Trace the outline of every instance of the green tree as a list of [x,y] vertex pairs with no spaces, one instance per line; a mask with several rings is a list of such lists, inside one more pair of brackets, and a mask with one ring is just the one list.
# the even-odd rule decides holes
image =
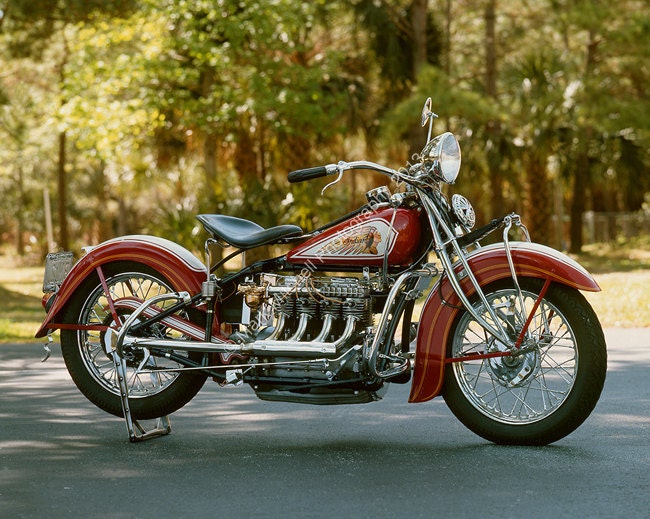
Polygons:
[[[423,100],[431,94],[440,117],[435,131],[452,130],[461,140],[464,164],[459,187],[474,201],[482,221],[511,210],[523,210],[536,240],[559,243],[563,202],[571,207],[572,249],[581,248],[581,214],[586,210],[638,210],[650,188],[648,110],[648,12],[642,0],[602,1],[530,0],[429,1],[421,0],[329,2],[179,0],[5,1],[0,8],[3,71],[0,87],[0,132],[8,141],[1,153],[2,223],[17,240],[42,226],[41,191],[46,186],[55,194],[60,245],[66,245],[66,228],[74,239],[93,241],[128,232],[157,232],[188,243],[197,228],[192,215],[198,211],[235,213],[267,225],[290,220],[309,228],[324,223],[376,180],[359,172],[326,197],[313,197],[319,182],[293,186],[286,195],[286,171],[344,159],[365,158],[400,163],[422,146],[424,135],[415,122]],[[380,127],[388,138],[377,139]]]
[[[344,52],[351,41],[348,35],[328,26],[330,20],[340,9],[337,5],[321,2],[310,3],[279,0],[275,2],[246,5],[239,2],[225,2],[217,8],[212,2],[167,2],[164,15],[169,21],[170,30],[161,85],[170,102],[163,101],[163,111],[177,129],[176,133],[197,135],[202,143],[208,196],[215,196],[224,191],[219,187],[232,169],[237,173],[239,187],[246,193],[230,211],[257,218],[263,225],[278,222],[281,197],[279,189],[274,189],[274,171],[286,171],[310,165],[312,160],[323,160],[321,149],[337,141],[344,132],[350,129],[347,111],[358,101],[363,81],[348,72],[355,66],[355,52]],[[215,149],[219,149],[222,157],[215,157]]]
[[[133,7],[133,3],[126,0],[114,0],[108,1],[60,0],[55,2],[44,0],[14,0],[5,2],[1,9],[3,39],[11,55],[19,58],[30,57],[55,61],[58,78],[54,79],[61,87],[59,106],[63,110],[67,101],[65,96],[64,85],[67,72],[66,68],[69,57],[68,41],[66,31],[75,24],[92,18],[100,14],[111,16],[122,16]],[[68,184],[68,138],[64,124],[58,132],[57,193],[59,224],[59,245],[64,248],[69,248],[68,198],[67,192]]]
[[[572,252],[579,252],[583,244],[582,227],[582,215],[588,207],[598,209],[599,201],[594,195],[609,190],[605,187],[613,176],[618,180],[613,191],[604,196],[621,202],[609,204],[609,210],[638,210],[650,185],[648,178],[648,162],[642,159],[643,150],[648,150],[650,145],[649,107],[646,85],[650,77],[646,64],[649,54],[647,43],[650,32],[650,15],[643,2],[625,1],[614,4],[602,1],[563,2],[553,2],[564,43],[565,50],[574,54],[574,90],[570,100],[572,120],[566,123],[571,135],[571,144],[565,147],[565,170],[572,179],[570,243]],[[619,197],[621,192],[636,195]]]
[[48,87],[48,68],[27,58],[16,58],[8,55],[5,48],[0,54],[3,73],[0,77],[0,134],[3,144],[0,151],[0,225],[5,242],[13,239],[17,254],[22,255],[33,247],[27,238],[39,232],[45,220],[42,210],[43,190],[47,185],[42,179],[55,164],[50,160],[53,153],[47,107],[54,99]]

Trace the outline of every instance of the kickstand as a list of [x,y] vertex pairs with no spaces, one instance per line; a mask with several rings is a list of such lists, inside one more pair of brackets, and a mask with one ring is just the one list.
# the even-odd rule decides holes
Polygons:
[[113,359],[116,371],[124,417],[129,438],[132,443],[144,441],[153,438],[169,434],[171,431],[171,422],[168,415],[156,418],[156,424],[152,429],[148,431],[136,420],[132,418],[129,402],[128,391],[126,366],[126,362],[120,357],[116,351],[112,351]]

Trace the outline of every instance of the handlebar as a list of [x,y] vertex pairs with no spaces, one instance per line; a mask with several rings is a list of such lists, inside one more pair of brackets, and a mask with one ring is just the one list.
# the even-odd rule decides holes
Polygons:
[[320,166],[292,171],[288,175],[288,182],[295,183],[331,175],[338,173],[340,175],[345,171],[356,169],[363,169],[372,170],[386,175],[395,180],[406,179],[408,175],[375,163],[367,161],[357,161],[349,162],[341,161],[337,164],[329,164],[324,166]]
[[338,170],[336,165],[331,164],[326,166],[320,166],[309,168],[301,169],[293,171],[288,174],[288,181],[291,183],[295,183],[331,175],[337,172]]

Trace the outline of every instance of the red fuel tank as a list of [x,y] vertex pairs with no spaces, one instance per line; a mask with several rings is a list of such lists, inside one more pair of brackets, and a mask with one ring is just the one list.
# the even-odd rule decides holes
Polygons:
[[400,266],[410,264],[419,245],[421,228],[420,219],[420,211],[416,209],[396,208],[387,207],[374,211],[363,212],[326,230],[291,250],[286,257],[290,263],[310,265],[317,267],[332,266],[362,267],[367,266],[383,266],[384,254],[388,253],[388,266]]

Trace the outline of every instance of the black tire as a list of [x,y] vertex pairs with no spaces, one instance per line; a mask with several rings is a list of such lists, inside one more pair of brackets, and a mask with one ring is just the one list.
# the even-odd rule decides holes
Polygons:
[[[499,357],[446,364],[445,372],[444,399],[455,416],[472,431],[490,441],[500,444],[523,445],[546,445],[567,436],[584,422],[596,405],[605,382],[607,357],[604,336],[599,322],[592,308],[579,291],[562,285],[552,284],[536,311],[529,327],[531,335],[528,352],[516,357]],[[525,315],[506,306],[516,294],[512,280],[499,281],[482,288],[489,303],[497,309],[500,321],[513,337],[517,336],[541,289],[542,281],[533,279],[520,279],[526,310]],[[505,346],[484,331],[468,312],[462,312],[455,321],[449,338],[447,354],[449,358],[470,354],[504,351]],[[476,297],[471,304],[490,324],[495,324]]]
[[[108,413],[122,417],[123,412],[112,359],[105,352],[102,343],[104,333],[84,330],[61,330],[61,343],[62,353],[67,369],[78,388],[91,402]],[[170,414],[182,407],[196,395],[206,381],[206,374],[137,370],[143,356],[127,362],[127,375],[129,383],[129,397],[132,416],[136,419],[152,419]],[[102,266],[108,287],[115,299],[127,294],[146,299],[156,295],[173,291],[170,284],[161,274],[142,264],[131,262],[116,262]],[[87,324],[111,324],[113,320],[106,304],[107,299],[98,277],[94,274],[84,281],[70,299],[64,314],[64,322]],[[145,366],[168,367],[181,367],[176,363],[153,355]],[[154,332],[159,336],[171,334],[169,330],[159,327]]]

